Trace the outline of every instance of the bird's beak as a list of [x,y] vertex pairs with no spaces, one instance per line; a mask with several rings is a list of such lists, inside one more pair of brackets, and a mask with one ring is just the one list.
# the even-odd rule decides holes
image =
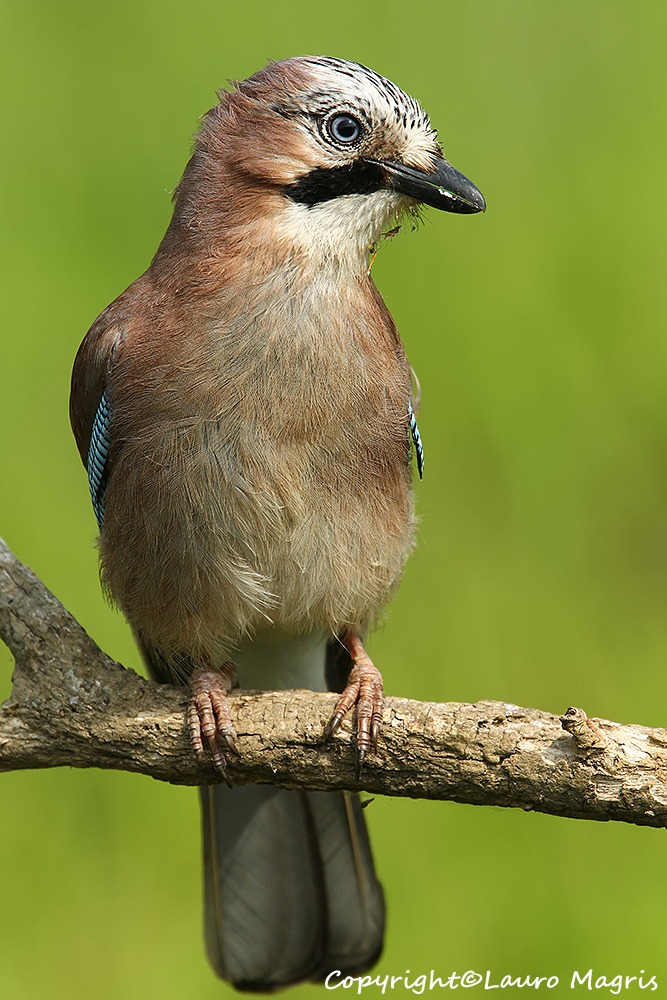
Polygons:
[[399,192],[427,205],[450,212],[464,214],[484,212],[487,205],[483,196],[473,183],[443,159],[437,159],[432,170],[428,171],[414,168],[397,162],[383,162],[376,164],[384,170],[389,186]]

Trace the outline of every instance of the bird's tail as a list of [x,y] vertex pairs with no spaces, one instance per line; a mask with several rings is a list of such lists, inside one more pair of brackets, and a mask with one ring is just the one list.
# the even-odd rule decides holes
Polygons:
[[356,975],[374,963],[382,948],[384,925],[384,897],[376,876],[365,823],[358,795],[345,792],[309,792],[281,789],[268,785],[249,785],[231,788],[218,785],[201,788],[203,822],[206,942],[210,960],[217,974],[241,990],[272,991],[305,980],[323,980],[331,972]]
[[[361,803],[356,793],[286,790],[267,785],[223,786],[201,786],[203,833],[206,943],[210,960],[217,974],[240,989],[270,992],[304,980],[324,980],[329,973],[357,974],[371,966],[378,959],[383,943],[385,909],[382,888],[376,876]],[[259,689],[274,686],[342,691],[352,663],[343,644],[316,635],[300,637],[281,643],[253,641],[236,652],[246,686]],[[152,678],[162,682],[183,681],[195,666],[187,657],[165,659],[138,636],[138,642]]]

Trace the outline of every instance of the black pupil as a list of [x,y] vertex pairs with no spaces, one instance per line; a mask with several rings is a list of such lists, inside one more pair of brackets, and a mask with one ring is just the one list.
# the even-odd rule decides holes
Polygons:
[[332,123],[332,131],[335,138],[340,140],[349,142],[357,138],[359,131],[359,126],[356,120],[350,116],[342,115],[335,118]]

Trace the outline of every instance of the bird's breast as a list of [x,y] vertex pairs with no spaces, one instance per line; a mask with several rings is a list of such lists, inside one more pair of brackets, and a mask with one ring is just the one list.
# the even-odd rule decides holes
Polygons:
[[217,317],[168,346],[160,341],[147,364],[147,342],[127,339],[120,364],[126,367],[110,388],[121,442],[107,489],[103,559],[107,583],[138,630],[162,608],[158,629],[168,646],[183,642],[184,621],[207,642],[214,633],[232,638],[270,623],[296,633],[318,627],[334,632],[346,624],[364,625],[375,617],[394,589],[412,543],[412,504],[407,444],[407,408],[410,395],[409,369],[392,322],[375,301],[333,302],[324,310],[312,295],[259,307],[252,301],[230,321]]

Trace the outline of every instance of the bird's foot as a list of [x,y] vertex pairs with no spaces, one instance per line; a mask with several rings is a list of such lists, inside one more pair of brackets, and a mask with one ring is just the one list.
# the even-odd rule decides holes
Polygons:
[[353,663],[346,685],[336,705],[325,731],[325,739],[336,733],[349,710],[356,704],[356,739],[357,751],[355,773],[358,780],[365,759],[368,752],[377,748],[379,729],[382,720],[384,707],[384,690],[382,676],[367,654],[358,635],[350,630],[341,639],[349,653]]
[[227,695],[237,682],[236,669],[232,663],[226,662],[219,669],[205,668],[198,668],[193,671],[190,681],[192,695],[188,711],[188,727],[191,745],[199,763],[203,762],[207,754],[216,770],[222,775],[228,785],[226,752],[239,756],[235,741],[235,733]]

